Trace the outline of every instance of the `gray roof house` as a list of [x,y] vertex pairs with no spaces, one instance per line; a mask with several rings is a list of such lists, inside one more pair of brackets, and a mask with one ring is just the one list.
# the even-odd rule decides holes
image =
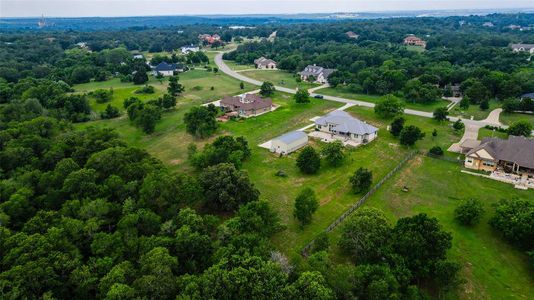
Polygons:
[[184,65],[182,64],[176,64],[172,63],[170,64],[164,61],[164,62],[159,63],[157,66],[153,67],[153,71],[154,75],[161,74],[165,76],[172,76],[175,71],[178,72],[183,72],[184,70]]
[[377,136],[378,129],[375,127],[359,120],[353,117],[348,113],[340,110],[336,110],[331,112],[325,116],[320,118],[315,121],[315,130],[324,133],[330,134],[332,138],[343,140],[345,141],[350,140],[358,144],[364,144],[374,140]]
[[274,138],[271,142],[270,151],[276,153],[284,154],[288,154],[297,150],[304,146],[308,143],[308,136],[305,132],[301,131],[292,131],[278,137]]
[[261,57],[259,58],[254,60],[254,65],[255,63],[256,68],[261,69],[275,69],[277,68],[277,64],[274,60],[263,57]]
[[533,100],[534,100],[534,92],[532,93],[528,93],[521,95],[521,99],[529,98]]
[[534,44],[513,44],[509,47],[515,52],[525,52],[534,53]]
[[466,155],[466,161],[465,166],[474,169],[480,169],[492,171],[499,167],[509,172],[534,174],[534,139],[529,139],[524,137],[512,136],[505,140],[498,138],[484,138],[478,146],[470,150]]
[[328,78],[332,73],[336,71],[335,69],[329,69],[325,68],[315,65],[308,65],[304,70],[298,73],[301,77],[302,80],[308,80],[309,77],[312,76],[315,78],[315,82],[324,84],[328,82]]

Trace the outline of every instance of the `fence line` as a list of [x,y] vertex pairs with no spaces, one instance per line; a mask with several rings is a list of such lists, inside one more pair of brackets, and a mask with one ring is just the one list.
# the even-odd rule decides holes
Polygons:
[[[393,169],[374,186],[361,198],[332,223],[325,229],[326,233],[330,232],[335,228],[357,209],[382,186],[385,182],[387,180],[397,172],[407,161],[412,159],[419,152],[416,150],[410,153],[399,162],[394,169]],[[309,251],[313,245],[315,240],[315,239],[305,245],[301,251],[301,255],[308,257]]]

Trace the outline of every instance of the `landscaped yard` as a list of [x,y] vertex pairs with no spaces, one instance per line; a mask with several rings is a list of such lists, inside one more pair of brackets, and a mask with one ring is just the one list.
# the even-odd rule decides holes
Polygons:
[[491,130],[483,127],[483,128],[480,129],[478,135],[478,140],[482,140],[483,138],[490,137],[496,137],[500,138],[505,139],[508,137],[508,134],[503,132],[500,132],[495,130]]
[[[330,87],[322,89],[316,91],[316,93],[321,94],[340,97],[368,102],[377,103],[381,100],[382,96],[375,95],[371,95],[355,93],[351,92],[347,87],[339,86],[335,88]],[[405,101],[405,107],[411,109],[423,111],[432,112],[439,107],[446,107],[450,102],[445,100],[441,100],[430,104],[425,104],[413,103]]]
[[274,85],[293,89],[300,88],[307,89],[312,88],[318,86],[318,84],[303,82],[298,83],[294,74],[287,72],[279,70],[254,70],[252,71],[247,71],[241,72],[242,75],[261,81],[268,81],[274,84]]
[[[451,257],[462,265],[462,275],[468,282],[460,288],[458,294],[448,295],[447,299],[527,299],[534,294],[533,278],[528,269],[528,264],[525,256],[498,237],[487,223],[493,212],[492,204],[502,199],[520,198],[534,200],[534,191],[523,191],[514,189],[512,185],[461,173],[461,165],[442,160],[419,156],[388,181],[366,202],[366,206],[376,207],[384,211],[393,223],[397,218],[422,213],[438,218],[445,230],[453,235]],[[483,202],[486,212],[479,224],[471,228],[460,225],[455,221],[453,211],[460,202],[466,199],[477,199]],[[340,236],[337,228],[330,236],[334,245]],[[344,260],[337,250],[333,249],[336,259]],[[408,186],[409,192],[402,191],[402,186]]]
[[511,124],[521,120],[525,120],[528,121],[534,128],[534,114],[511,113],[509,113],[501,112],[500,117],[500,122],[504,124],[505,125],[511,125]]
[[224,60],[224,62],[227,66],[233,70],[237,71],[255,69],[255,65],[253,64],[241,64],[234,62],[236,61],[228,60]]
[[490,104],[489,109],[481,110],[478,105],[470,105],[468,109],[466,110],[461,109],[459,105],[456,105],[450,112],[450,116],[456,116],[468,119],[470,119],[472,116],[474,120],[482,120],[486,118],[492,110],[500,107],[501,103],[496,100],[491,100],[489,104]]

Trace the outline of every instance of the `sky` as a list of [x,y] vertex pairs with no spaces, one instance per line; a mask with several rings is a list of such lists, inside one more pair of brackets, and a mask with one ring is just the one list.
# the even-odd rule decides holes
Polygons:
[[414,10],[438,10],[530,8],[534,8],[534,0],[228,0],[91,0],[0,0],[0,17],[35,17],[43,14],[50,17],[128,16],[176,15],[251,14],[277,14],[351,12]]

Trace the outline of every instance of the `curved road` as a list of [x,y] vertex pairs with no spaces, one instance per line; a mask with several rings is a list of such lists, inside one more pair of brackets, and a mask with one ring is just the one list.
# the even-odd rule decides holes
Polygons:
[[[245,76],[229,68],[224,62],[222,58],[224,52],[220,52],[216,55],[214,60],[220,71],[234,78],[254,85],[261,86],[263,82]],[[455,117],[449,117],[449,121],[454,122],[459,119],[467,126],[474,128],[480,128],[487,125],[498,126],[505,128],[508,126],[502,126],[499,122],[497,117],[496,121],[494,115],[490,114],[488,118],[484,120],[473,120]],[[337,102],[355,104],[355,105],[373,108],[376,104],[358,100],[326,95],[322,95],[324,99]],[[403,111],[407,114],[430,118],[433,118],[433,113],[410,109],[406,109]],[[278,86],[274,87],[278,91],[295,94],[297,90]],[[311,97],[318,95],[317,93],[310,93]]]

